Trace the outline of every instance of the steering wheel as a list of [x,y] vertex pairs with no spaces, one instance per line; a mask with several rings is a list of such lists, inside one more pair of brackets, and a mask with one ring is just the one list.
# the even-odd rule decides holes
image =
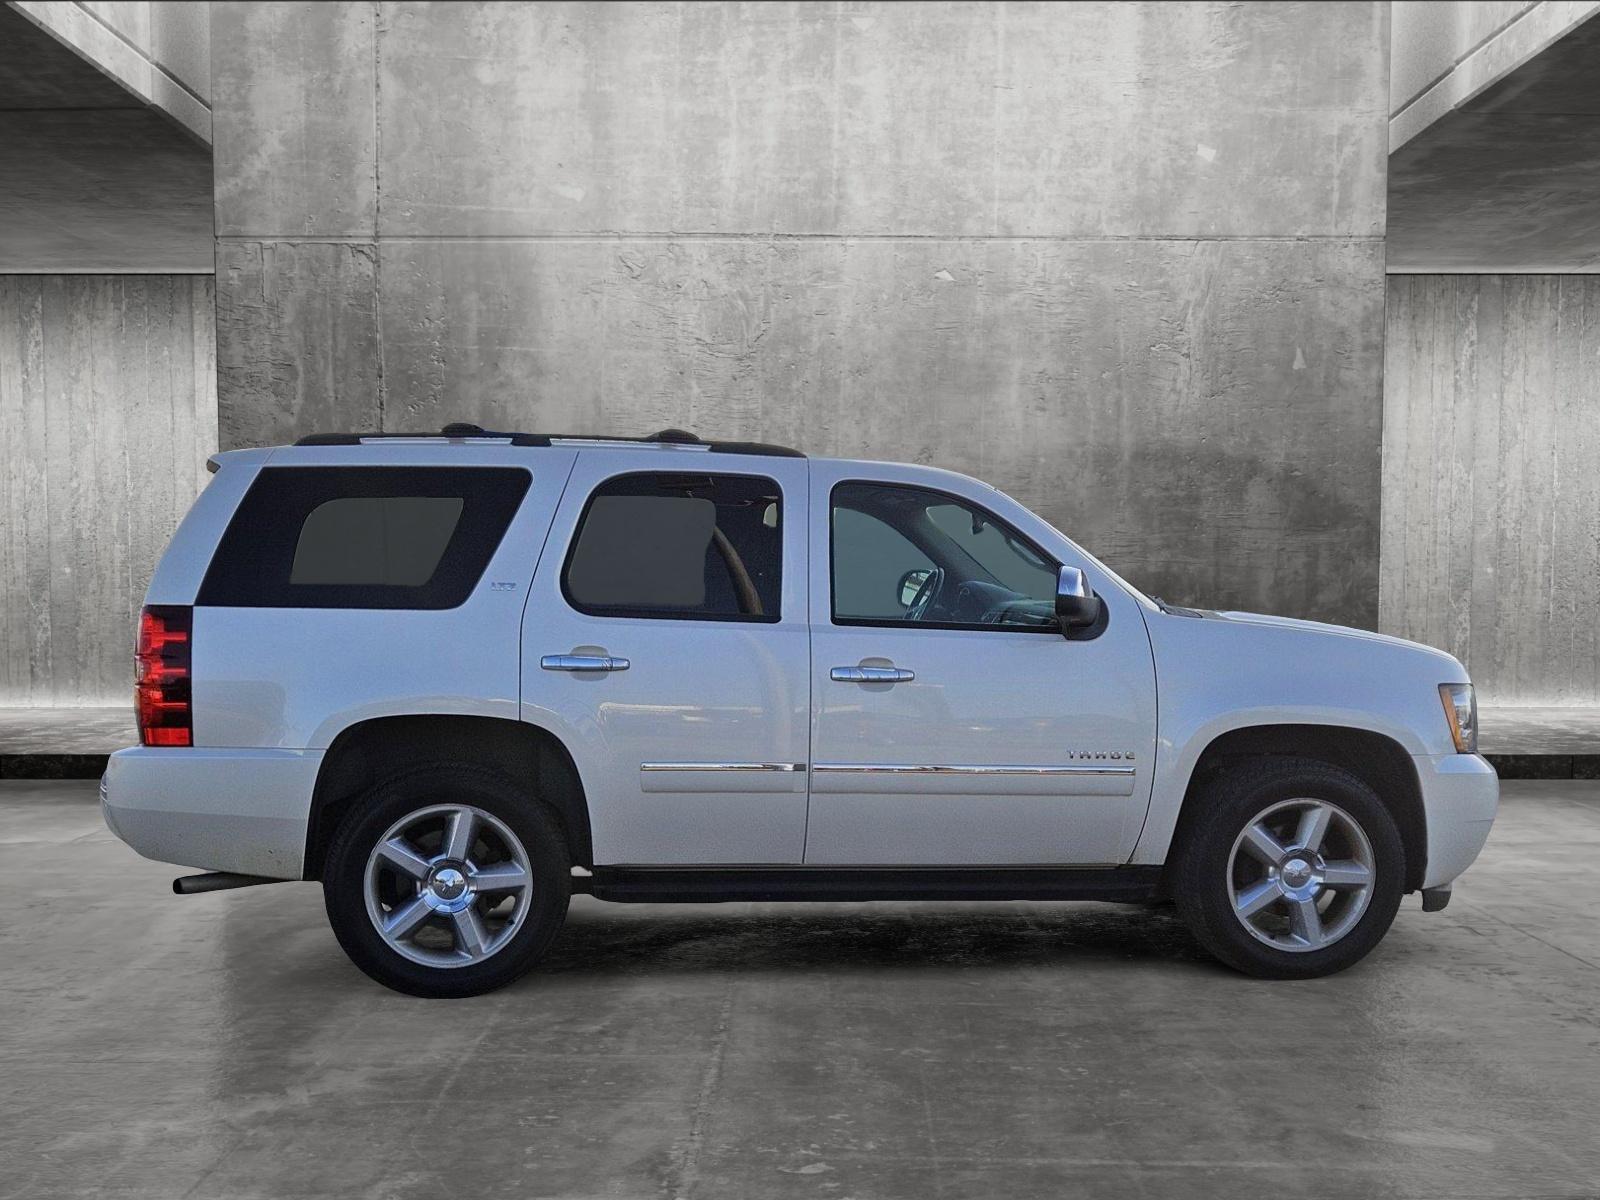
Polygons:
[[943,568],[935,566],[931,570],[914,597],[907,610],[907,621],[924,621],[929,608],[942,587],[945,576]]

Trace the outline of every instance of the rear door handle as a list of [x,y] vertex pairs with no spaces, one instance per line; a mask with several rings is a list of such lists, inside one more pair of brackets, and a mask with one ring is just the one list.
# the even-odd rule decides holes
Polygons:
[[582,671],[621,671],[629,669],[630,665],[629,659],[622,657],[595,655],[556,654],[543,656],[540,663],[542,670],[575,672]]
[[881,683],[910,682],[915,679],[915,671],[905,668],[868,666],[841,666],[830,669],[830,679],[838,682]]

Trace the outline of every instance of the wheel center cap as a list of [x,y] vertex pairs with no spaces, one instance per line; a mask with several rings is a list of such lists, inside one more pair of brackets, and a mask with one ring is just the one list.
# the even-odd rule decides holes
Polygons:
[[438,897],[445,900],[457,899],[466,889],[466,880],[464,875],[454,868],[447,867],[436,872],[430,885]]
[[471,888],[467,876],[460,868],[450,865],[441,865],[432,870],[424,886],[424,897],[436,911],[451,913],[464,909],[472,900]]
[[1287,860],[1281,869],[1281,877],[1284,884],[1292,888],[1299,888],[1305,886],[1312,878],[1312,866],[1303,859],[1297,857]]

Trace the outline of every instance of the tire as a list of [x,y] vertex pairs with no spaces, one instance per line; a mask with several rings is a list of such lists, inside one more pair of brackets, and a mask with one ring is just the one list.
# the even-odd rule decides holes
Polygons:
[[[1208,780],[1190,799],[1195,811],[1175,856],[1171,882],[1179,912],[1204,948],[1222,962],[1256,978],[1311,979],[1341,971],[1363,958],[1386,934],[1402,898],[1406,868],[1403,844],[1394,817],[1373,789],[1345,770],[1315,760],[1267,756],[1249,761]],[[1300,853],[1309,840],[1320,837],[1315,852]]]
[[[438,998],[480,995],[521,977],[546,951],[563,924],[570,896],[571,859],[558,821],[549,809],[497,771],[465,765],[437,765],[408,772],[378,784],[353,803],[330,844],[323,872],[324,904],[336,938],[355,965],[380,984],[411,995]],[[381,920],[392,926],[388,935],[378,926]]]

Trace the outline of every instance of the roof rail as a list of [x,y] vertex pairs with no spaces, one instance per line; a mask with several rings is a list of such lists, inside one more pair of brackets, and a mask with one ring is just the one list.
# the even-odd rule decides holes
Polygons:
[[538,434],[490,431],[472,423],[452,422],[437,433],[414,433],[392,432],[313,434],[296,440],[295,446],[349,446],[376,439],[409,439],[441,437],[453,440],[487,439],[509,441],[512,446],[547,447],[561,442],[578,441],[695,447],[716,453],[785,457],[805,457],[802,452],[788,447],[754,442],[728,441],[707,441],[688,431],[671,427],[643,437],[608,435],[559,434]]

